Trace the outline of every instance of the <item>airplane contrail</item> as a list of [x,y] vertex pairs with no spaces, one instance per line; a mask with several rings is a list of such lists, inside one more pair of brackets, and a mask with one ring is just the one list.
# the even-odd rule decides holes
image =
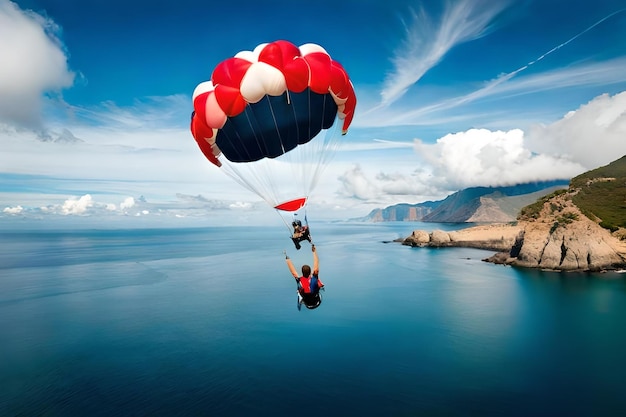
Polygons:
[[584,30],[580,32],[568,40],[551,49],[532,61],[531,61],[522,67],[504,76],[505,79],[509,79],[513,76],[522,71],[526,69],[532,65],[542,60],[549,55],[563,47],[567,45],[579,37],[583,35],[605,21],[613,16],[622,12],[626,10],[626,8],[623,8],[612,13],[601,19],[590,26]]

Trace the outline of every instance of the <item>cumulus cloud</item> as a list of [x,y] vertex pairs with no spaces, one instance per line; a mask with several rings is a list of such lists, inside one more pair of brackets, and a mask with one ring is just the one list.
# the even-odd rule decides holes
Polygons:
[[[106,203],[96,202],[90,194],[86,194],[79,197],[73,196],[67,199],[59,206],[51,205],[41,208],[42,211],[51,214],[74,215],[87,215],[96,214],[104,212],[117,212],[117,206],[112,203]],[[133,197],[127,197],[119,206],[119,211],[123,213],[126,210],[135,206],[135,201]]]
[[441,185],[451,189],[459,189],[477,186],[506,186],[520,183],[570,178],[586,170],[582,165],[563,156],[556,155],[536,154],[530,151],[525,144],[523,131],[516,129],[508,131],[490,131],[486,129],[471,129],[467,131],[447,135],[441,138],[434,144],[425,144],[418,140],[416,142],[416,151],[431,167],[433,175]]
[[536,125],[531,128],[527,135],[528,146],[535,152],[551,155],[562,155],[579,163],[587,169],[593,169],[611,162],[626,154],[626,91],[612,96],[605,94],[598,97],[574,111],[570,112],[560,120],[549,125]]
[[61,213],[67,215],[80,215],[85,214],[88,208],[92,207],[94,203],[93,202],[91,195],[87,194],[77,199],[73,197],[66,200],[63,204],[61,208]]
[[127,197],[120,205],[120,209],[123,210],[131,208],[135,205],[135,201],[133,197]]
[[430,172],[420,167],[415,169],[408,173],[404,173],[399,171],[391,172],[385,172],[382,170],[372,173],[365,172],[360,165],[355,165],[337,178],[341,184],[340,194],[345,197],[355,198],[363,201],[374,200],[382,201],[387,200],[391,200],[395,197],[400,196],[424,196],[441,195],[442,191],[438,189],[432,181],[432,176]]
[[345,196],[362,200],[374,199],[380,196],[381,190],[379,186],[373,181],[367,178],[360,165],[355,165],[351,170],[347,171],[337,179],[343,184],[341,193]]
[[7,41],[0,42],[0,99],[0,120],[24,126],[37,126],[40,122],[40,114],[44,93],[57,92],[72,85],[75,74],[69,70],[66,53],[58,36],[60,29],[53,21],[31,11],[22,10],[13,2],[6,0],[0,0],[0,38]]
[[366,172],[358,165],[338,177],[342,187],[340,193],[344,196],[366,201],[392,202],[402,199],[406,202],[440,199],[453,192],[461,189],[479,186],[504,186],[530,182],[567,179],[586,170],[582,165],[563,156],[532,153],[525,144],[523,131],[517,129],[508,131],[491,131],[487,129],[471,129],[467,131],[446,135],[433,144],[428,144],[419,140],[415,141],[415,168],[410,172]]
[[23,207],[19,205],[18,206],[12,207],[5,207],[3,210],[4,213],[11,214],[18,214],[22,212],[23,211]]
[[[273,219],[273,211],[263,202],[255,202],[216,200],[210,200],[200,195],[194,196],[179,194],[177,200],[152,202],[141,196],[139,198],[129,197],[122,198],[122,202],[118,204],[94,199],[91,194],[85,194],[81,196],[62,197],[56,196],[59,202],[45,205],[41,205],[38,201],[49,201],[55,199],[55,195],[51,194],[34,199],[28,194],[10,194],[14,197],[23,197],[27,203],[9,205],[0,211],[0,221],[18,216],[26,218],[39,219],[43,217],[58,220],[71,217],[79,217],[86,220],[90,218],[105,221],[115,222],[125,218],[140,218],[164,221],[180,218],[195,219],[202,222],[206,219],[221,224],[229,224],[235,222],[241,222],[241,214],[254,213],[257,222],[264,216]],[[101,196],[99,197],[109,199],[119,197],[115,195]],[[249,222],[255,222],[254,217],[249,217]],[[237,214],[239,220],[234,219],[233,214]]]
[[253,204],[249,202],[242,202],[238,201],[229,205],[229,209],[230,208],[238,210],[243,209],[245,210],[253,208]]
[[395,173],[366,171],[359,166],[347,170],[340,177],[342,195],[365,201],[369,200],[390,201],[389,196],[405,196],[405,202],[411,199],[426,200],[430,196],[441,196],[465,188],[480,186],[504,186],[522,183],[570,178],[584,172],[607,164],[626,154],[626,91],[612,96],[607,94],[599,96],[576,110],[568,113],[561,119],[549,125],[535,125],[527,133],[520,129],[502,130],[474,129],[445,135],[433,143],[426,143],[418,139],[414,140],[415,156],[413,170]]

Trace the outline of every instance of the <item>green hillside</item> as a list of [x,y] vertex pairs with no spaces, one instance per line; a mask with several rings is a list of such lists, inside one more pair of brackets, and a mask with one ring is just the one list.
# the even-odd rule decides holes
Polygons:
[[600,225],[613,231],[621,227],[626,229],[626,156],[623,157],[605,166],[587,172],[572,179],[570,183],[570,188],[580,190],[571,199],[586,216],[592,219],[596,218],[601,220]]
[[584,215],[593,220],[599,221],[601,226],[614,232],[620,228],[626,228],[626,155],[608,165],[587,172],[572,179],[568,190],[559,190],[540,199],[535,203],[523,208],[518,220],[539,218],[542,207],[554,197],[566,193],[570,196],[572,201]]

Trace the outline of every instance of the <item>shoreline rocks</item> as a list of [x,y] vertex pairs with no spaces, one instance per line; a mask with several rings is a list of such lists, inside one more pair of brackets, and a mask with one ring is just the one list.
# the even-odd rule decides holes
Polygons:
[[455,231],[447,232],[439,230],[435,230],[430,233],[422,230],[417,230],[413,231],[412,235],[403,240],[401,244],[416,247],[468,247],[488,250],[503,251],[510,249],[514,244],[518,236],[522,230],[520,227],[510,224],[493,224],[472,227]]
[[483,260],[491,263],[559,271],[584,271],[595,272],[626,269],[626,242],[612,236],[610,232],[577,212],[575,221],[559,223],[546,219],[513,223],[484,225],[448,232],[437,230],[430,232],[416,230],[401,242],[405,245],[415,247],[465,247],[496,251],[497,253]]

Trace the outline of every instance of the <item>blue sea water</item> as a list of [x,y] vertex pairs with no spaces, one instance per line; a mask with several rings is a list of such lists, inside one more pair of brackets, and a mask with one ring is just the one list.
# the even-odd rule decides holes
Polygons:
[[313,262],[308,242],[297,252],[283,230],[270,227],[225,227],[100,230],[5,230],[0,235],[0,416],[258,416],[626,416],[626,274],[563,274],[498,266],[481,261],[492,252],[460,248],[440,249],[412,248],[388,241],[409,235],[413,229],[452,228],[456,226],[405,223],[311,225],[320,258],[320,277],[327,286],[319,309],[297,311],[295,284],[287,269],[282,252],[285,248],[297,265]]

